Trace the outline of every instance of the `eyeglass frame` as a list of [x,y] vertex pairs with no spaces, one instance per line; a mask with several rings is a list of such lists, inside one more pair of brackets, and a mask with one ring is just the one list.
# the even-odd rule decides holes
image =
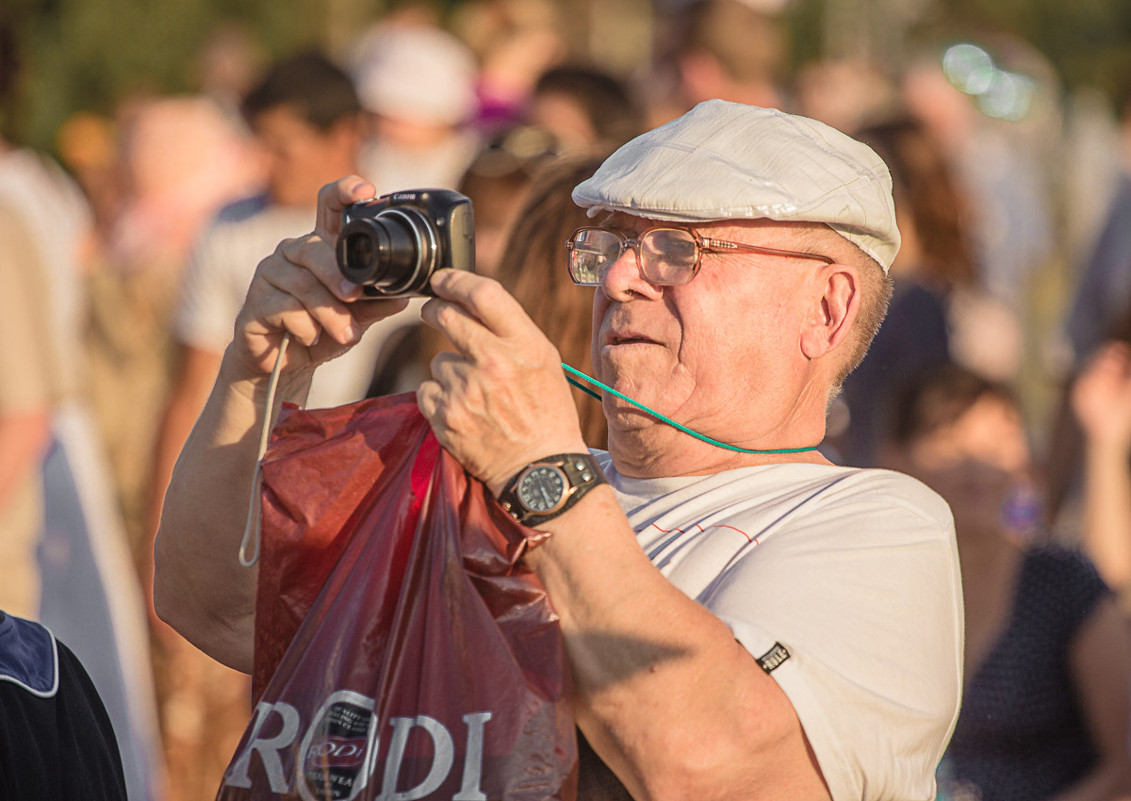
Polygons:
[[[566,249],[570,256],[571,265],[569,270],[571,279],[577,286],[599,286],[604,279],[594,282],[579,282],[575,276],[572,267],[572,254],[576,248],[575,240],[579,234],[585,231],[597,231],[614,235],[621,240],[621,251],[609,265],[605,272],[630,248],[635,252],[637,266],[644,278],[650,283],[660,286],[679,286],[689,284],[699,272],[703,253],[738,253],[743,252],[820,261],[826,264],[834,264],[836,260],[823,255],[721,240],[703,236],[693,229],[659,226],[647,229],[633,239],[618,231],[597,226],[584,226],[576,229],[565,242]],[[640,251],[641,239],[654,231],[676,231],[690,236],[696,247],[696,258],[686,281],[675,283],[668,281],[655,281],[646,274]]]

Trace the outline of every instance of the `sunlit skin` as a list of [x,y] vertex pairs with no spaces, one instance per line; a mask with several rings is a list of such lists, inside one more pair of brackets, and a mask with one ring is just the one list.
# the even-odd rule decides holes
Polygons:
[[[800,447],[818,443],[824,432],[807,427],[798,432],[795,424],[811,413],[814,404],[824,405],[826,392],[807,350],[804,333],[814,309],[796,302],[797,295],[817,293],[825,264],[765,255],[703,253],[701,268],[690,284],[660,287],[647,281],[638,269],[635,252],[628,248],[607,274],[594,299],[592,356],[597,377],[618,391],[699,432],[742,447],[761,448]],[[609,395],[605,401],[612,446],[618,469],[629,475],[663,474],[650,460],[657,442],[688,435],[663,431],[652,417]],[[799,227],[760,220],[701,224],[694,226],[703,236],[812,253]],[[633,237],[646,229],[670,223],[617,214],[598,223]],[[697,472],[711,472],[734,460],[734,453],[713,449]],[[751,408],[767,409],[769,413],[752,420]],[[751,393],[762,395],[760,403],[751,405]],[[660,448],[678,454],[685,449]]]
[[1002,525],[1002,508],[1010,493],[1029,480],[1030,452],[1022,420],[1014,405],[1000,398],[986,394],[956,420],[916,439],[910,448],[908,470],[950,501],[959,532],[999,531]]
[[355,172],[360,136],[358,120],[343,119],[326,131],[320,131],[309,123],[294,109],[287,105],[279,105],[257,114],[252,122],[253,133],[267,163],[271,200],[276,204],[293,207],[313,206],[322,186],[341,175]]

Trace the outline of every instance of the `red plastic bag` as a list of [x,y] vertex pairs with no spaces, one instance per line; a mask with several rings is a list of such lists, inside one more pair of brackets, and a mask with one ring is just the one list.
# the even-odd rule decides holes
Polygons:
[[576,793],[577,749],[564,647],[554,614],[536,577],[518,562],[524,542],[521,528],[486,497],[484,488],[438,445],[409,395],[327,410],[284,409],[263,464],[263,508],[253,687],[256,709],[225,775],[217,800],[241,799],[514,800],[573,799]]

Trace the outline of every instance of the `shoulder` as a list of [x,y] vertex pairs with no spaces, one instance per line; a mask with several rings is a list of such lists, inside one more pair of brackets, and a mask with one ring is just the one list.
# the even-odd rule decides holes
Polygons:
[[632,480],[619,475],[606,451],[593,452],[611,481],[624,509],[638,530],[659,516],[736,517],[759,521],[758,528],[767,532],[810,528],[834,535],[847,532],[849,523],[889,521],[883,525],[932,529],[951,536],[954,522],[945,500],[913,477],[889,470],[792,463],[741,468],[704,476]]
[[[942,497],[919,481],[905,474],[889,470],[830,466],[784,465],[774,473],[764,477],[765,483],[784,499],[804,504],[798,509],[821,519],[851,521],[864,519],[907,523],[912,520],[928,528],[949,531],[954,527],[950,508]],[[754,475],[737,485],[757,486],[759,477]]]
[[216,215],[213,223],[218,226],[234,225],[245,222],[265,212],[269,204],[269,199],[265,193],[259,193],[235,201],[223,207]]
[[[796,710],[835,797],[933,797],[933,773],[958,715],[962,671],[963,612],[958,557],[949,507],[937,494],[910,476],[885,470],[800,466],[770,477],[777,483],[774,522],[767,525],[758,545],[731,562],[704,594],[703,603],[725,622],[753,655],[764,653],[770,643],[780,642],[792,656],[774,675]],[[883,742],[859,735],[859,731],[884,731]]]
[[5,614],[0,612],[0,681],[38,697],[51,698],[57,693],[59,679],[59,646],[53,635],[39,623]]
[[243,279],[245,275],[249,279],[255,265],[264,257],[270,254],[281,240],[302,235],[312,230],[314,211],[303,208],[282,207],[271,203],[266,195],[259,194],[235,202],[225,207],[214,216],[197,242],[189,272],[200,268],[199,264],[221,263],[235,271]]

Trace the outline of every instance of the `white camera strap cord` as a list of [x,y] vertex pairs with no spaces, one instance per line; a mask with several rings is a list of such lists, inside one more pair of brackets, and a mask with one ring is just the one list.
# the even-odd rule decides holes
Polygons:
[[290,341],[290,334],[284,332],[270,378],[265,405],[264,419],[261,429],[245,528],[238,554],[240,564],[245,567],[252,567],[258,562],[260,548],[260,511],[261,507],[260,496],[262,481],[262,461],[267,449],[274,418],[275,397],[284,357]]

